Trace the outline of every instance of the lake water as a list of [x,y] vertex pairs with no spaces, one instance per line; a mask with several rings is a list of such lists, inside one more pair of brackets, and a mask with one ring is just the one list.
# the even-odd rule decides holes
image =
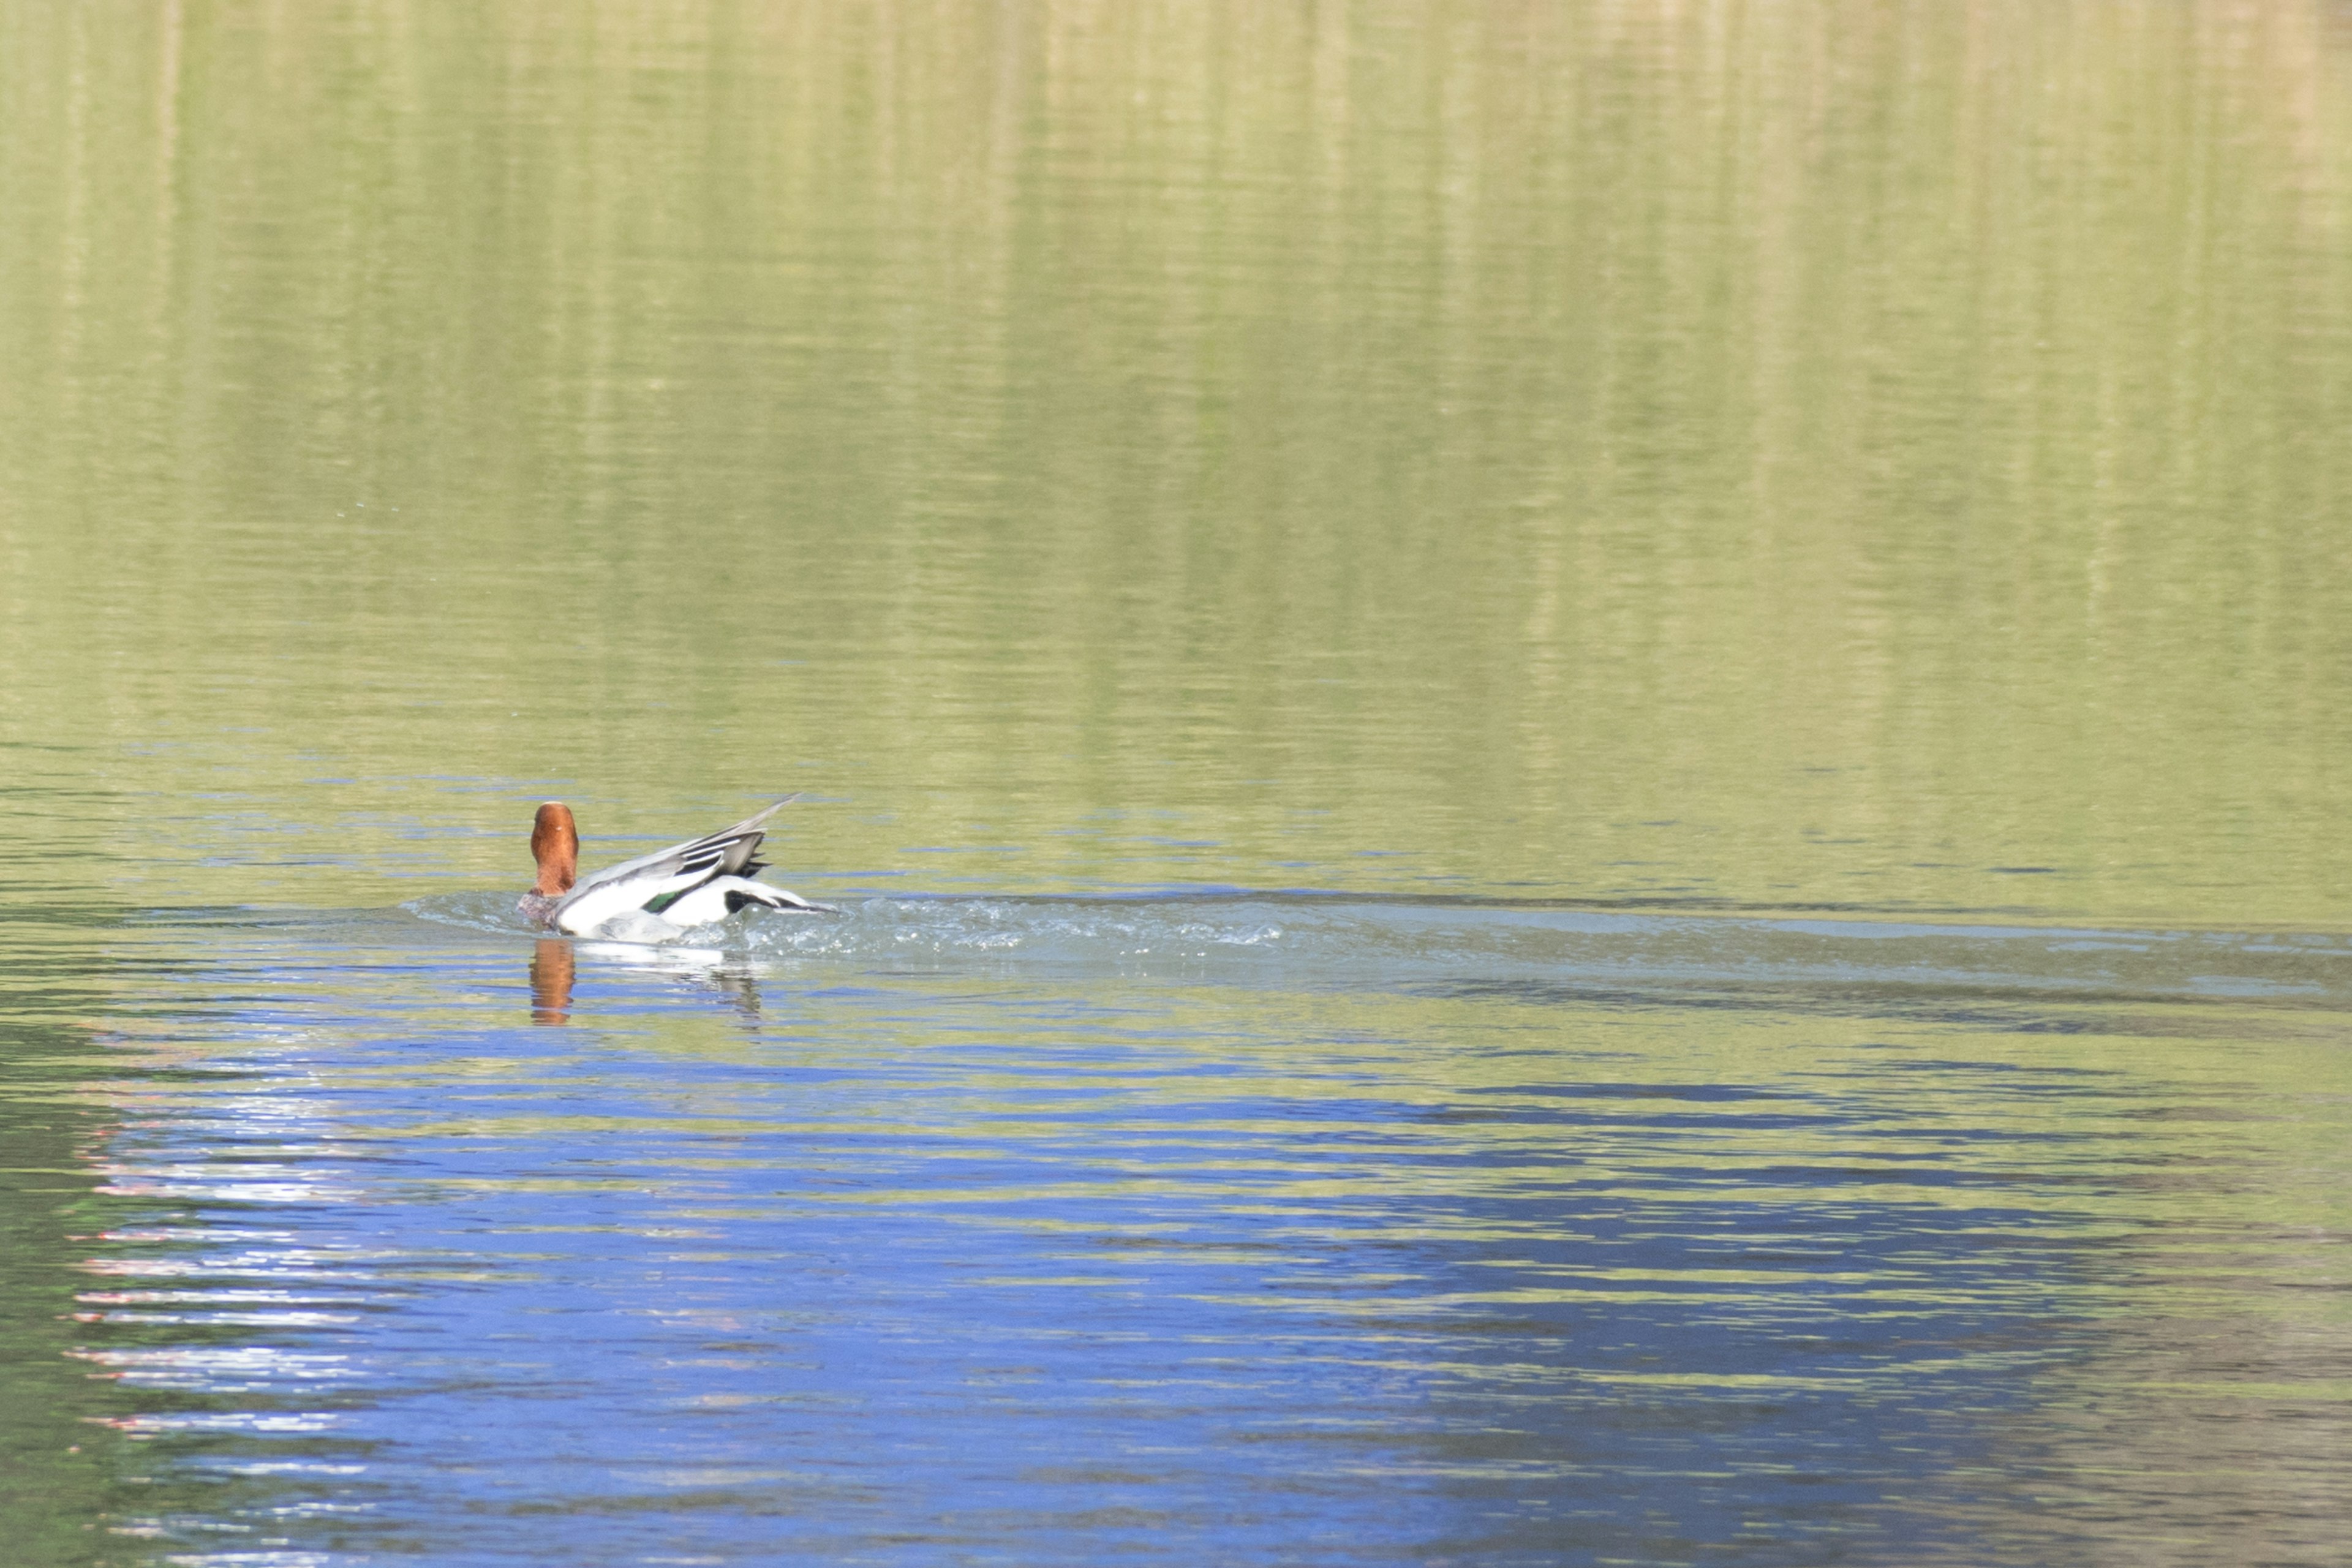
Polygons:
[[[0,1510],[10,1568],[835,1563],[2324,1564],[2352,1551],[2352,11],[2310,3],[1133,4],[0,4]],[[719,826],[787,791],[771,875],[841,913],[739,920],[667,948],[540,939],[511,916],[534,803],[570,800],[598,866]]]

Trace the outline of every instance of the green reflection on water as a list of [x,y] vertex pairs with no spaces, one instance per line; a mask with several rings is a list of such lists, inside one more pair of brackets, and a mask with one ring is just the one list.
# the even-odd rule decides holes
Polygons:
[[26,957],[20,927],[0,924],[11,971],[0,1002],[0,1519],[7,1521],[7,1559],[33,1567],[104,1560],[96,1521],[131,1500],[121,1442],[103,1420],[131,1406],[73,1357],[88,1332],[77,1317],[77,1295],[89,1280],[77,1266],[123,1206],[108,1199],[93,1154],[121,1120],[88,1086],[115,1066],[74,1016],[95,1002],[94,989]]
[[1000,888],[1195,880],[2033,911],[2340,928],[2352,886],[2336,815],[2352,575],[2335,500],[2352,489],[2352,196],[2346,34],[2326,5],[1336,6],[496,6],[461,17],[389,0],[302,8],[163,5],[125,16],[17,5],[0,16],[0,551],[1,734],[77,747],[40,777],[79,803],[87,836],[138,826],[152,901],[382,902],[425,878],[515,879],[517,802],[558,788],[588,801],[590,833],[671,833],[784,785],[833,798],[794,818],[800,863]]

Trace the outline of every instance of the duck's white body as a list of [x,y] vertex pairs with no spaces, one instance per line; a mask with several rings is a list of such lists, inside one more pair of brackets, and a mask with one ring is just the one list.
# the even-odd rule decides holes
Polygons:
[[524,897],[521,911],[541,924],[569,934],[639,942],[665,942],[694,928],[716,923],[747,906],[797,912],[836,912],[830,907],[752,879],[763,867],[755,855],[764,835],[760,826],[793,797],[787,797],[741,822],[705,837],[625,862],[581,879],[558,898],[535,891]]

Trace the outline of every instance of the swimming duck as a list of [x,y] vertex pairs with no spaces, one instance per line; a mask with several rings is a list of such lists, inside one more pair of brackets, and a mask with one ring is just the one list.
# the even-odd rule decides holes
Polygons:
[[751,879],[764,867],[755,854],[764,836],[761,825],[796,796],[787,796],[739,824],[577,879],[578,835],[572,813],[562,802],[544,803],[537,809],[530,844],[538,868],[538,878],[517,909],[536,925],[574,935],[593,935],[636,941],[663,941],[694,926],[712,924],[750,905],[789,911],[837,912],[831,907]]

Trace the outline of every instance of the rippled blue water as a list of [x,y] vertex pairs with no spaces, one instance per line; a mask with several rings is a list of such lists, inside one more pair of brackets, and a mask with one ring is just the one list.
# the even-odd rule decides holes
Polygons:
[[[2345,1510],[2342,1288],[2310,1241],[2347,1173],[2345,1103],[2282,1093],[2300,1070],[2334,1071],[2352,969],[2343,941],[1645,914],[1523,904],[1171,893],[1119,899],[863,899],[835,919],[740,921],[698,949],[533,941],[490,895],[432,896],[396,910],[156,919],[128,940],[210,957],[146,979],[111,1045],[121,1060],[73,1353],[117,1385],[101,1436],[146,1454],[119,1520],[176,1563],[1514,1563],[2168,1560],[2213,1535],[2213,1488],[2252,1489],[2277,1561],[2323,1561]],[[2268,1378],[2202,1358],[2220,1331]]]

